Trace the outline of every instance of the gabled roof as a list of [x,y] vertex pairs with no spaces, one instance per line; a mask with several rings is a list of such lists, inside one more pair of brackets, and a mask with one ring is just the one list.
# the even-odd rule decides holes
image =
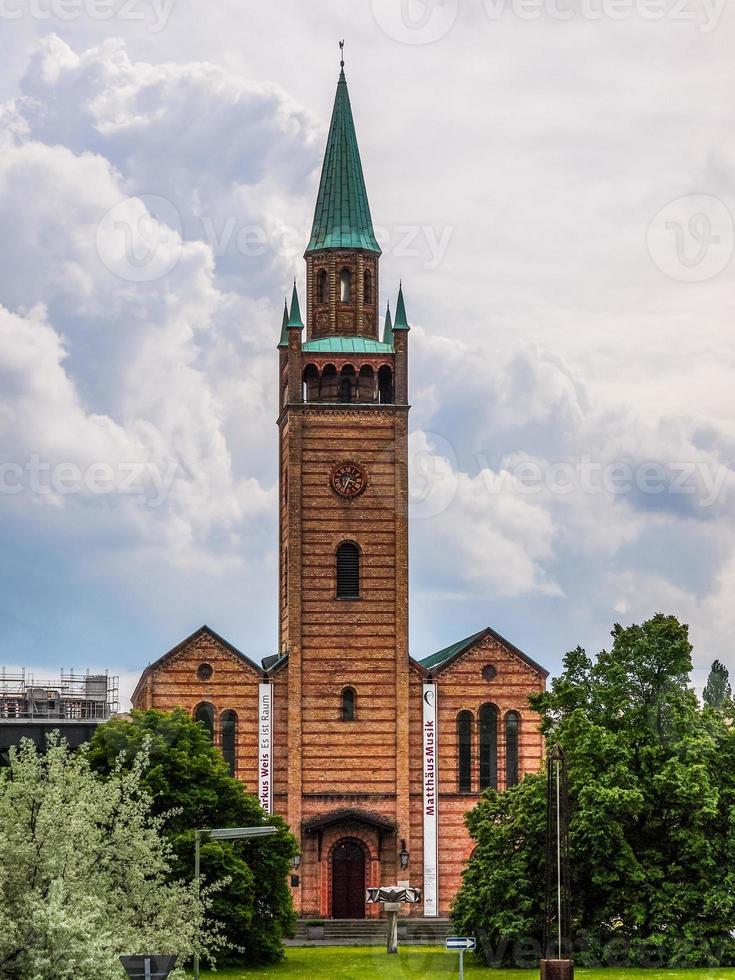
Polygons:
[[486,628],[470,636],[456,642],[419,661],[422,667],[434,674],[444,669],[459,656],[468,650],[481,640],[487,637],[491,637],[506,647],[513,653],[521,659],[530,667],[544,677],[548,677],[549,672],[543,667],[490,627]]
[[387,343],[364,337],[343,337],[335,336],[315,339],[307,341],[302,345],[302,350],[307,353],[353,353],[376,354],[393,354],[393,348],[392,343]]
[[303,820],[303,828],[307,831],[313,831],[339,823],[352,821],[362,823],[384,831],[393,831],[396,827],[395,822],[382,814],[357,808],[341,808]]
[[339,77],[321,176],[311,236],[306,252],[332,248],[358,248],[381,253],[374,233],[345,75],[342,69]]
[[259,676],[263,676],[263,670],[253,661],[229,642],[205,624],[156,660],[145,667],[136,686],[131,699],[134,700],[145,679],[153,672],[164,666],[166,662],[180,653],[203,635],[207,635],[221,645],[230,653]]
[[270,677],[283,666],[288,660],[288,654],[278,654],[264,657],[262,660],[263,669]]

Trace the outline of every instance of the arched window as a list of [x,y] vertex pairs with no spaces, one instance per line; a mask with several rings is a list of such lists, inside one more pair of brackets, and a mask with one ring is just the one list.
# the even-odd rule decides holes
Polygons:
[[327,272],[324,268],[318,271],[317,282],[317,302],[320,304],[326,304],[328,301],[328,277]]
[[336,558],[336,597],[341,598],[358,598],[360,581],[359,568],[360,558],[358,546],[352,542],[344,542],[337,547]]
[[331,364],[326,364],[322,370],[319,396],[321,400],[329,402],[336,402],[338,393],[338,377],[335,365]]
[[338,401],[346,403],[352,401],[356,386],[356,378],[354,366],[348,364],[343,367],[340,373],[338,396]]
[[319,373],[317,367],[313,364],[307,364],[304,370],[303,377],[303,395],[304,401],[309,402],[317,401],[319,397]]
[[491,704],[486,704],[481,707],[479,714],[479,756],[480,778],[480,789],[497,788],[497,708]]
[[202,702],[194,709],[194,720],[204,726],[208,733],[209,738],[213,740],[214,722],[214,708],[210,703]]
[[356,691],[351,687],[347,687],[343,689],[341,699],[341,720],[346,721],[354,721],[356,718]]
[[359,369],[358,380],[358,401],[363,402],[373,402],[375,399],[375,380],[373,368],[368,365],[364,365]]
[[384,404],[389,404],[393,403],[393,385],[392,372],[389,366],[384,365],[379,368],[378,375],[379,403]]
[[347,268],[343,268],[340,273],[340,299],[342,303],[351,303],[352,279],[352,272]]
[[373,300],[372,275],[370,271],[364,271],[363,300],[365,304],[372,304]]
[[237,724],[237,715],[235,711],[231,710],[225,710],[221,716],[221,746],[222,754],[229,767],[230,774],[234,776],[236,767],[236,746]]
[[340,378],[339,391],[339,401],[345,403],[351,402],[352,387],[350,379],[344,376]]
[[506,757],[505,761],[506,773],[506,788],[517,784],[519,775],[518,766],[519,731],[520,719],[519,714],[514,711],[509,711],[505,717],[505,743]]
[[457,718],[458,758],[458,792],[463,793],[471,792],[472,786],[472,715],[470,711],[465,710],[460,712]]

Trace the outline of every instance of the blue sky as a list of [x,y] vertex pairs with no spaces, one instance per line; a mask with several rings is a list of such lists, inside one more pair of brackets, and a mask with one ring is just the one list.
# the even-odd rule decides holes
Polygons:
[[256,659],[274,652],[276,632],[276,352],[283,297],[294,274],[299,284],[338,68],[337,40],[345,36],[348,79],[374,222],[382,240],[381,295],[393,301],[402,277],[411,324],[411,652],[418,658],[490,624],[554,672],[571,646],[603,647],[613,622],[637,621],[659,611],[674,612],[691,625],[698,685],[715,656],[732,666],[734,582],[733,217],[735,206],[733,115],[735,13],[715,0],[653,6],[645,0],[623,2],[367,0],[348,5],[283,2],[257,9],[222,0],[201,7],[185,0],[58,4],[17,0],[0,17],[9,57],[0,70],[0,543],[0,663],[37,670],[110,667],[128,693],[142,667],[205,622]]

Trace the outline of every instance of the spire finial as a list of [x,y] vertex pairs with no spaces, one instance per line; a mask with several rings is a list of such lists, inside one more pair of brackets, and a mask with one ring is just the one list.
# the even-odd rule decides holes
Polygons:
[[345,41],[343,39],[339,41],[340,55],[340,67],[343,68],[345,64],[344,59],[344,47]]

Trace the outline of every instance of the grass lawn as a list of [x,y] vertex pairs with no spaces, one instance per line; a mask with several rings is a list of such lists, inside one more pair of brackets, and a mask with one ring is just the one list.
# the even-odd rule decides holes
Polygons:
[[[403,946],[397,956],[388,956],[382,947],[292,947],[287,949],[286,960],[277,966],[257,969],[224,970],[216,972],[202,971],[202,978],[229,980],[247,980],[273,976],[277,978],[302,978],[306,980],[364,980],[375,978],[382,980],[419,980],[424,977],[449,977],[458,975],[458,955],[437,947]],[[612,969],[576,970],[575,977],[603,980],[612,980],[619,977],[625,980],[735,980],[735,969],[670,970],[672,971]],[[465,957],[465,976],[478,978],[482,976],[490,980],[530,980],[539,976],[539,970],[490,970],[473,964],[471,957]]]

